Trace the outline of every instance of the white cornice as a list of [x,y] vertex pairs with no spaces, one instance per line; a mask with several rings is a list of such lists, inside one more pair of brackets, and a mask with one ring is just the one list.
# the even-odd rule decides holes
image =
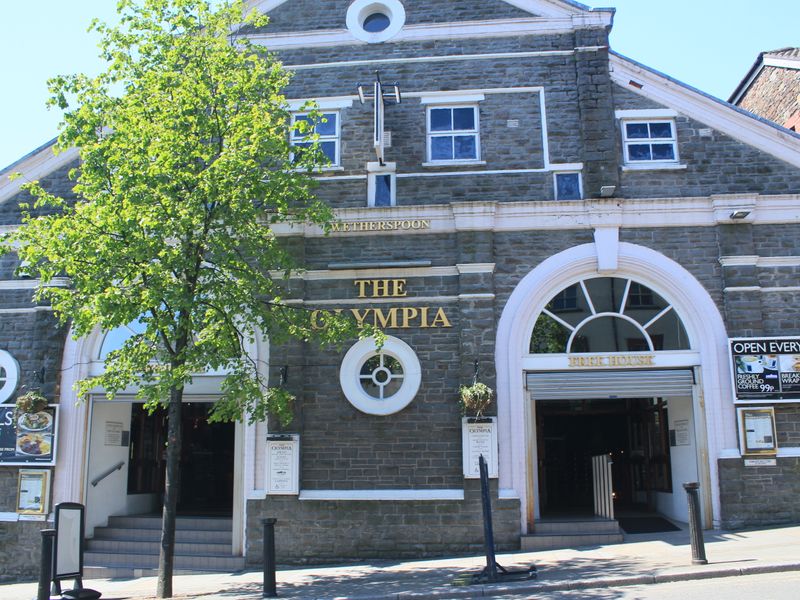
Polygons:
[[777,256],[765,257],[754,255],[743,255],[741,256],[724,256],[719,258],[719,262],[723,267],[752,266],[764,268],[797,267],[800,266],[800,256]]
[[[78,148],[72,148],[59,154],[55,154],[52,146],[47,146],[38,152],[24,159],[11,167],[8,171],[0,175],[0,203],[1,203],[16,195],[24,184],[30,182],[38,180],[67,165],[79,158]],[[9,176],[15,173],[20,173],[21,177],[12,181]]]
[[[336,210],[336,217],[343,222],[425,221],[430,227],[413,230],[369,230],[330,233],[330,237],[371,235],[400,236],[451,233],[459,231],[546,231],[595,228],[612,226],[623,228],[711,227],[723,224],[745,227],[749,225],[800,224],[800,195],[763,196],[734,194],[703,197],[624,199],[593,199],[574,201],[488,202],[463,202],[446,205],[420,205],[380,208],[350,208]],[[308,237],[321,237],[325,234],[318,228],[311,226],[291,226],[287,224],[277,224],[273,227],[276,235],[304,235]],[[746,220],[732,220],[729,215],[737,207],[746,207],[751,211]]]
[[713,128],[741,142],[754,147],[794,166],[800,167],[800,137],[780,127],[755,117],[730,105],[698,91],[614,53],[610,55],[611,78],[615,83],[630,91],[643,96]]
[[795,58],[775,56],[764,56],[763,61],[764,66],[793,69],[797,70],[800,69],[800,58],[793,57]]
[[[385,43],[413,42],[475,38],[491,38],[527,35],[549,35],[571,32],[578,28],[607,27],[612,19],[608,13],[589,13],[578,17],[504,19],[412,25],[407,25],[397,34]],[[358,45],[368,44],[358,39],[347,29],[340,29],[275,33],[277,34],[259,33],[246,35],[250,41],[274,51],[304,48]]]

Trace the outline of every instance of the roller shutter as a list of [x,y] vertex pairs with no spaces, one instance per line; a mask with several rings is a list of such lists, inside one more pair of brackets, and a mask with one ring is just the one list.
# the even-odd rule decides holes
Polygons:
[[670,369],[668,370],[588,371],[560,372],[539,372],[526,374],[526,385],[534,400],[561,400],[690,396],[694,382],[692,369]]

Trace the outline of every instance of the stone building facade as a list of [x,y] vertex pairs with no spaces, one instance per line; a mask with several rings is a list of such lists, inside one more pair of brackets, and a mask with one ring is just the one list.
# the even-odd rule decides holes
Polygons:
[[[325,119],[315,125],[331,165],[319,174],[318,195],[337,211],[333,230],[276,228],[306,269],[293,277],[288,303],[314,310],[342,310],[382,327],[389,337],[382,351],[358,341],[339,350],[298,343],[271,347],[265,339],[251,349],[298,397],[295,420],[285,431],[266,423],[234,426],[232,513],[233,552],[255,565],[261,557],[261,518],[278,518],[278,554],[285,561],[308,562],[370,557],[408,557],[479,551],[483,544],[477,454],[489,458],[496,544],[502,550],[576,543],[567,533],[544,534],[566,513],[593,516],[591,456],[611,456],[617,510],[687,520],[683,482],[699,481],[706,527],[796,522],[800,518],[798,462],[800,458],[800,396],[739,394],[738,382],[778,370],[772,352],[756,353],[738,380],[729,339],[800,338],[800,138],[609,50],[613,11],[560,0],[284,0],[252,2],[271,16],[268,27],[245,33],[278,56],[294,76],[285,94],[300,119],[305,101],[315,100]],[[133,428],[132,404],[91,398],[76,407],[71,383],[97,367],[108,335],[72,340],[54,327],[46,310],[28,305],[30,284],[13,277],[7,264],[5,285],[9,296],[0,346],[17,355],[26,378],[44,360],[62,365],[44,373],[60,405],[60,443],[53,473],[53,503],[69,500],[86,503],[90,536],[115,515],[140,513],[146,504],[124,488],[127,465],[113,484],[118,503],[97,499],[86,484],[115,460],[86,446],[109,421]],[[14,166],[59,187],[74,156],[52,157],[46,148]],[[460,414],[458,389],[477,380],[496,391],[487,419],[471,421]],[[774,440],[747,438],[747,408],[774,414]],[[41,320],[34,349],[15,347],[16,329],[30,314]],[[19,195],[13,183],[1,183],[3,224],[14,226]],[[193,402],[213,401],[215,379],[209,374],[186,395]],[[0,523],[5,537],[21,536],[23,524]],[[0,477],[14,482],[15,467],[0,467]],[[800,368],[786,362],[787,382]],[[0,510],[14,511],[9,494]],[[386,100],[375,107],[376,88]]]
[[789,47],[759,54],[754,64],[730,97],[729,102],[760,116],[771,120],[789,129],[796,131],[800,122],[800,48]]

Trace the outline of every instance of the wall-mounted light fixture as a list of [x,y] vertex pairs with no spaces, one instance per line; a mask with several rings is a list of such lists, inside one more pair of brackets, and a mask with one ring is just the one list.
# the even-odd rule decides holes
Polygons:
[[738,209],[730,213],[730,219],[735,220],[741,220],[745,218],[750,215],[750,210]]
[[609,186],[601,186],[600,191],[600,197],[604,198],[608,198],[613,197],[616,191],[616,186],[611,185]]

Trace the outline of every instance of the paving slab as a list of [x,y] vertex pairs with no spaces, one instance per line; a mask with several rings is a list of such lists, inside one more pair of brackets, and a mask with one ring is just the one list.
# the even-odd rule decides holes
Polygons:
[[[279,569],[277,576],[279,598],[289,599],[352,600],[413,600],[502,596],[527,596],[555,591],[615,587],[787,571],[800,571],[800,526],[733,532],[705,531],[705,544],[709,565],[692,565],[688,531],[684,530],[662,534],[628,535],[622,544],[522,553],[506,553],[497,556],[497,563],[509,569],[526,569],[535,564],[538,572],[537,580],[498,584],[456,585],[468,576],[479,572],[485,564],[483,556],[458,557],[410,561],[372,561],[344,565]],[[235,573],[204,573],[175,575],[173,582],[174,597],[183,600],[228,600],[261,598],[263,588],[261,571],[246,571]],[[155,597],[156,577],[85,580],[85,586],[102,592],[105,600],[143,600]],[[37,586],[35,582],[0,585],[0,600],[23,600],[36,598]]]

